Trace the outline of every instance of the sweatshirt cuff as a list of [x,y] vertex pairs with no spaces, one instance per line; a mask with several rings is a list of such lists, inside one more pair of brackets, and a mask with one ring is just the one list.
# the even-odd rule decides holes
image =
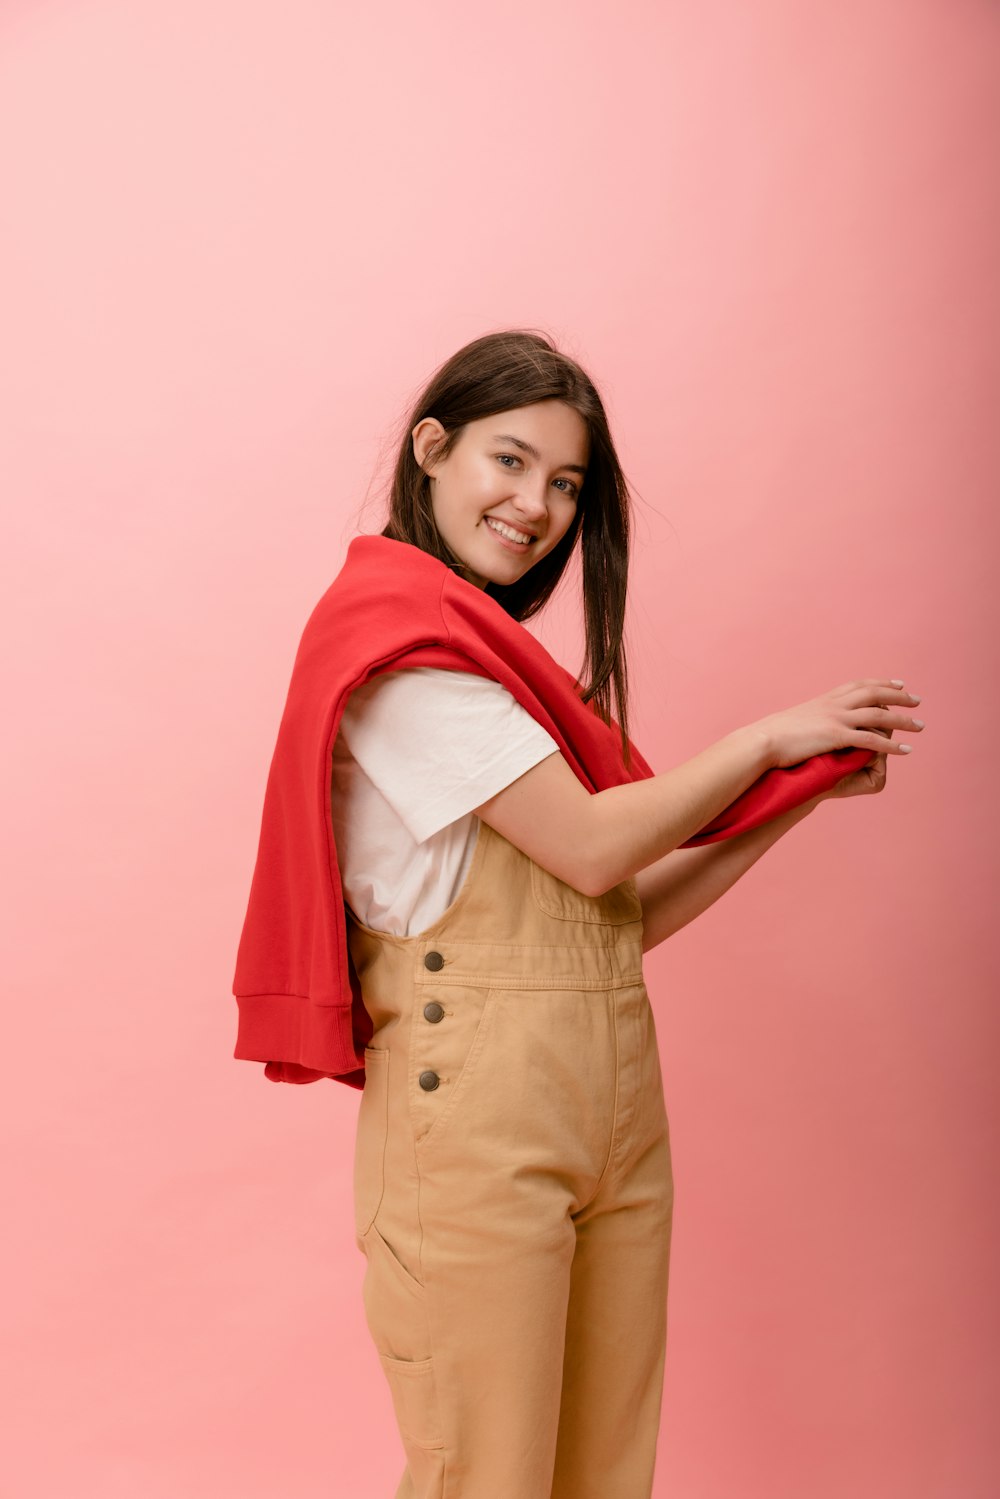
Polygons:
[[309,1068],[297,1063],[270,1061],[265,1064],[265,1077],[271,1081],[299,1084],[311,1083],[323,1078],[335,1078],[334,1074]]

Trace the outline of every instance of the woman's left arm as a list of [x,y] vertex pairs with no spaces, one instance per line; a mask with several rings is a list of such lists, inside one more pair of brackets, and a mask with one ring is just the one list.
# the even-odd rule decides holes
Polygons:
[[700,847],[677,849],[635,874],[636,888],[643,907],[643,953],[657,945],[694,919],[716,901],[786,832],[829,796],[829,792],[818,795],[771,820],[734,837]]

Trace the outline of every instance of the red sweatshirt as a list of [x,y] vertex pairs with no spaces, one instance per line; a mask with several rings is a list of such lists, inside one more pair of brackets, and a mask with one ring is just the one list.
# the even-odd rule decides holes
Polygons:
[[[362,535],[351,540],[343,568],[312,611],[299,644],[266,785],[258,849],[232,984],[239,1011],[235,1058],[266,1062],[265,1075],[273,1081],[308,1082],[327,1076],[360,1089],[364,1084],[364,1047],[373,1032],[347,946],[345,912],[330,807],[333,746],[349,692],[382,671],[421,665],[467,671],[497,679],[552,736],[583,785],[592,793],[655,773],[630,740],[631,772],[624,768],[618,726],[608,727],[580,696],[579,684],[523,625],[512,619],[494,599],[415,546],[378,535]],[[872,757],[869,751],[849,750],[815,757],[799,766],[769,772],[683,847],[706,843],[747,830],[812,797]]]

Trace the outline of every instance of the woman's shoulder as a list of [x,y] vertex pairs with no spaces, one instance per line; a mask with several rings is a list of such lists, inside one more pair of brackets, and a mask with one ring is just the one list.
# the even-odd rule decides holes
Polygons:
[[459,702],[474,698],[517,702],[504,685],[492,677],[450,668],[415,666],[381,672],[351,693],[345,712],[354,705],[356,709],[370,704],[376,699],[403,703],[431,700]]

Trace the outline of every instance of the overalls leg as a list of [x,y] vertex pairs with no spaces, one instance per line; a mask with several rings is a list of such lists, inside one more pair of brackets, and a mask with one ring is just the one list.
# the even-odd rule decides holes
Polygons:
[[[624,1471],[613,1447],[624,1418],[599,1367],[610,1348],[617,1347],[617,1378],[640,1392],[643,1431],[629,1499],[640,1499],[658,1418],[662,1349],[654,1334],[636,1342],[635,1374],[628,1374],[627,1334],[616,1345],[599,1294],[611,1264],[614,1296],[630,1326],[655,1327],[666,1292],[663,1260],[641,1261],[650,1231],[663,1239],[664,1173],[669,1171],[662,1096],[647,996],[641,980],[641,907],[629,883],[595,900],[561,884],[483,823],[470,875],[452,908],[420,937],[400,938],[352,927],[352,952],[374,1028],[359,1126],[356,1172],[359,1243],[368,1257],[365,1294],[369,1325],[392,1392],[408,1464],[397,1499],[547,1499],[581,1467],[617,1483]],[[603,1435],[582,1433],[583,1424],[603,1402]],[[630,1226],[648,1213],[638,1246]],[[616,1493],[599,1485],[572,1495]],[[599,1311],[588,1335],[588,1307]]]
[[[567,1320],[564,1378],[552,1499],[645,1499],[651,1494],[660,1421],[666,1344],[668,1279],[673,1205],[673,1182],[668,1120],[664,1106],[653,1016],[644,996],[626,995],[620,1003],[619,1025],[623,1040],[619,1076],[622,1097],[612,1166],[595,1198],[575,1216],[577,1236]],[[634,1113],[627,1115],[629,1086],[635,1088]]]

